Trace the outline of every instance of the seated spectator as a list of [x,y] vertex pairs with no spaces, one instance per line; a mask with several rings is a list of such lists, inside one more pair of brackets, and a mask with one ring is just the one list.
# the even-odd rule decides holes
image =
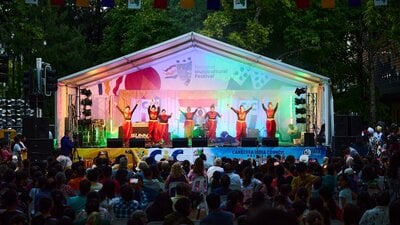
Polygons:
[[85,179],[80,182],[80,184],[79,191],[80,189],[79,195],[67,198],[67,205],[72,207],[74,209],[75,213],[79,213],[81,211],[85,208],[87,198],[87,194],[89,193],[91,185],[91,183],[90,181]]
[[197,159],[196,157],[194,164],[193,163],[193,168],[189,171],[188,176],[189,184],[191,184],[194,180],[195,178],[199,176],[203,176],[203,177],[207,178],[207,174],[204,166],[204,162],[202,158],[198,157]]
[[224,169],[222,167],[222,160],[219,158],[215,158],[214,161],[214,165],[208,168],[207,171],[208,182],[211,183],[211,179],[214,173],[214,172],[218,171],[222,174],[224,171]]
[[253,177],[253,170],[250,166],[245,168],[244,167],[243,174],[242,185],[241,189],[244,195],[244,201],[245,203],[250,199],[253,192],[256,191],[260,190],[262,187],[262,185],[261,181]]
[[388,206],[390,201],[390,196],[388,192],[386,191],[382,191],[377,194],[376,199],[376,205],[377,206],[372,209],[365,211],[360,220],[359,225],[374,225],[389,224],[389,210]]
[[[87,207],[92,207],[88,209],[91,211],[95,210],[100,216],[101,221],[102,221],[106,223],[111,223],[113,219],[112,212],[112,208],[109,212],[108,208],[105,208],[100,205],[101,199],[99,192],[93,191],[92,191],[87,194],[87,201],[85,206],[85,210],[83,210],[76,215],[76,221],[85,222],[89,215],[88,212]],[[96,202],[92,202],[90,206],[88,206],[88,202],[94,200]],[[95,204],[96,204],[99,203],[99,204],[98,208]],[[95,209],[92,208],[96,207]]]
[[151,168],[145,168],[143,172],[144,179],[143,180],[143,190],[146,192],[149,202],[152,202],[163,189],[163,185],[158,179],[154,179],[153,176],[153,172]]
[[233,225],[234,215],[231,213],[229,213],[220,209],[221,200],[219,195],[215,193],[211,193],[206,197],[206,201],[209,209],[209,214],[200,221],[200,225]]
[[226,175],[229,176],[230,180],[230,184],[229,188],[232,190],[241,190],[242,183],[241,185],[241,179],[239,175],[234,172],[234,168],[230,163],[226,163],[224,166],[224,170]]
[[41,199],[39,203],[39,212],[35,215],[33,217],[31,223],[31,225],[43,225],[47,223],[51,220],[55,221],[56,223],[58,220],[56,218],[52,217],[51,213],[53,204],[52,198],[45,197]]
[[121,185],[121,190],[120,197],[117,197],[111,200],[110,204],[112,204],[114,217],[119,219],[121,218],[125,218],[129,219],[131,215],[135,210],[140,209],[140,206],[138,201],[134,200],[134,192],[132,187],[128,185],[123,185],[122,187]]
[[179,162],[176,162],[172,165],[170,173],[166,179],[165,182],[165,190],[169,190],[169,184],[172,182],[182,182],[189,183],[189,181],[184,172]]
[[100,169],[102,172],[102,178],[98,181],[104,185],[107,182],[112,182],[113,184],[114,189],[113,193],[119,193],[120,187],[120,185],[118,181],[114,179],[112,179],[112,168],[110,166],[106,165],[105,165],[100,168]]
[[225,196],[232,190],[229,188],[230,184],[230,180],[229,176],[225,174],[221,178],[221,187],[217,188],[211,191],[221,196]]
[[99,208],[99,201],[94,198],[90,198],[92,199],[88,199],[87,204],[86,202],[85,210],[87,217],[84,217],[83,219],[75,221],[74,225],[86,225],[90,224],[95,225],[108,225],[110,224],[110,220],[108,220],[101,216]]
[[212,193],[216,188],[220,188],[221,186],[221,176],[222,176],[221,172],[217,171],[215,171],[211,178],[211,183],[209,183],[209,186]]
[[182,198],[189,198],[191,193],[191,189],[189,185],[190,184],[184,183],[178,183],[176,187],[176,195],[173,197],[171,197],[172,205],[174,211],[176,211],[175,209],[175,205],[178,200]]
[[169,193],[163,192],[158,195],[153,203],[146,209],[147,217],[148,221],[163,221],[166,215],[167,215],[173,212],[172,203],[172,201],[168,194]]
[[145,212],[141,210],[136,210],[132,215],[130,219],[128,220],[127,225],[146,225],[146,224],[148,221],[147,216]]
[[245,214],[246,213],[246,209],[244,208],[243,201],[243,197],[244,197],[242,192],[237,190],[232,190],[234,191],[229,192],[227,196],[227,201],[226,205],[225,210],[232,213],[237,217],[238,217]]
[[86,172],[84,167],[82,163],[80,162],[76,162],[78,163],[73,163],[72,167],[71,165],[72,173],[72,177],[69,181],[68,184],[77,194],[78,190],[79,192],[80,182],[85,179],[85,176]]
[[189,199],[185,198],[180,198],[176,203],[175,207],[176,211],[173,212],[165,217],[163,225],[185,224],[188,225],[194,225],[194,222],[188,217],[190,214],[192,210],[191,202]]
[[18,200],[18,196],[16,191],[12,189],[8,189],[3,195],[3,200],[6,207],[5,211],[3,211],[0,215],[0,224],[11,224],[10,221],[14,217],[19,217],[21,218],[23,222],[22,224],[24,225],[28,225],[29,223],[28,219],[25,215],[25,214],[17,210]]
[[103,184],[99,182],[100,173],[98,168],[92,168],[94,169],[89,169],[87,172],[87,179],[91,182],[91,186],[90,190],[93,191],[100,191],[101,187],[102,189]]

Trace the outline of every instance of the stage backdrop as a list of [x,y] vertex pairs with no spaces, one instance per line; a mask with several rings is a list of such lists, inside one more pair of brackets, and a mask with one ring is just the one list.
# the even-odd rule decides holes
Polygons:
[[[128,105],[133,106],[138,99],[140,103],[133,116],[133,122],[143,122],[148,120],[147,107],[151,99],[156,99],[167,112],[174,114],[170,120],[170,131],[172,137],[183,137],[183,118],[179,110],[186,111],[186,107],[190,106],[193,110],[199,108],[195,120],[197,125],[196,129],[202,130],[203,116],[213,103],[222,117],[218,119],[217,136],[225,131],[231,136],[235,136],[235,128],[236,114],[231,111],[227,105],[237,108],[242,104],[247,108],[254,105],[253,109],[247,117],[248,127],[248,132],[251,137],[266,137],[265,124],[266,117],[261,104],[271,102],[275,105],[279,101],[279,107],[275,116],[277,124],[277,134],[281,141],[289,141],[288,126],[291,122],[296,125],[300,131],[305,131],[307,127],[311,128],[310,132],[319,132],[322,124],[326,124],[327,142],[329,143],[332,130],[333,102],[330,90],[330,82],[329,78],[227,44],[196,33],[191,32],[164,42],[58,79],[59,87],[57,94],[57,134],[60,139],[66,127],[65,118],[72,125],[71,117],[83,118],[82,112],[85,108],[81,106],[76,108],[76,112],[72,113],[68,110],[72,105],[79,106],[83,97],[80,93],[81,89],[90,89],[92,94],[90,98],[92,102],[90,118],[104,120],[107,131],[107,137],[117,137],[118,127],[122,122],[123,118],[114,105],[116,103],[122,108]],[[297,88],[305,88],[307,93],[299,96],[294,93]],[[296,105],[296,98],[307,99],[308,104]],[[305,123],[297,123],[296,118],[311,118]],[[296,108],[308,108],[301,114],[296,114]],[[313,98],[307,98],[307,94],[312,94]]]

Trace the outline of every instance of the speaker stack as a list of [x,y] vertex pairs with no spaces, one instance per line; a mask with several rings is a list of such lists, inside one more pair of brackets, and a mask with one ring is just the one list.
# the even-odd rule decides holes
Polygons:
[[108,138],[107,141],[107,147],[110,148],[122,148],[123,146],[123,142],[122,138]]
[[188,139],[186,138],[173,138],[172,141],[172,146],[173,148],[188,147]]
[[249,137],[251,138],[247,137],[249,138],[242,138],[241,141],[241,146],[244,147],[256,147],[258,146],[258,142],[257,138]]
[[268,147],[275,147],[279,146],[279,142],[278,138],[263,138],[262,141],[262,145]]
[[145,139],[143,138],[131,138],[129,142],[129,147],[138,148],[145,148]]
[[22,133],[26,138],[25,145],[28,149],[28,158],[33,162],[31,163],[36,163],[40,161],[45,160],[50,156],[51,156],[54,149],[53,143],[53,139],[49,139],[49,122],[48,118],[24,118],[22,122],[23,128]]
[[206,147],[208,146],[208,142],[207,138],[193,138],[192,141],[192,147]]

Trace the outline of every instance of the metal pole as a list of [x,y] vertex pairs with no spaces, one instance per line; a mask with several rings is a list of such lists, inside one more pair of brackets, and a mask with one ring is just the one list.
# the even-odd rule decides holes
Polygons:
[[36,100],[35,104],[36,108],[36,118],[41,118],[42,116],[42,109],[39,108],[38,100],[39,96],[40,93],[41,95],[41,78],[42,62],[42,58],[36,58],[36,79],[37,85],[36,83],[37,88],[37,92],[35,96],[36,97],[35,101]]

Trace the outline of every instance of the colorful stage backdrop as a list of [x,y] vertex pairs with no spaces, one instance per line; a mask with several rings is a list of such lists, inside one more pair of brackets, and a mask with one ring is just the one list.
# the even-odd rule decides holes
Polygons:
[[[329,122],[328,129],[330,128],[330,103],[329,78],[324,77],[262,56],[254,57],[255,54],[200,35],[195,33],[190,33],[141,51],[116,59],[95,67],[59,79],[58,108],[58,117],[71,119],[71,113],[67,109],[72,105],[80,105],[82,97],[75,88],[84,89],[90,89],[92,94],[91,119],[104,119],[108,137],[117,137],[118,127],[123,121],[121,113],[114,107],[115,102],[122,108],[128,105],[133,106],[138,99],[141,103],[133,115],[132,122],[141,122],[148,121],[147,108],[152,98],[160,103],[162,109],[166,109],[167,114],[174,114],[170,120],[170,131],[172,137],[183,137],[183,117],[179,110],[186,111],[186,107],[190,106],[192,110],[199,108],[195,118],[196,128],[201,130],[204,122],[204,115],[213,103],[217,110],[223,117],[218,119],[217,136],[226,130],[230,136],[235,136],[235,128],[236,114],[226,106],[229,104],[236,109],[242,104],[246,109],[254,104],[253,110],[248,114],[247,119],[250,137],[266,137],[265,123],[266,117],[261,104],[271,102],[275,105],[279,101],[279,107],[275,116],[277,123],[277,133],[281,141],[289,141],[288,130],[288,125],[292,123],[296,125],[300,131],[306,131],[306,126],[313,127],[312,132],[318,132],[322,124]],[[308,103],[315,108],[307,108],[307,114],[296,114],[296,107],[307,107],[303,105],[296,105],[295,98],[308,98],[305,94],[298,97],[295,93],[296,88],[307,88],[307,93],[313,94],[314,98]],[[68,127],[63,120],[58,120],[58,133],[62,134],[64,129]],[[296,117],[306,118],[308,114],[310,122],[296,124]],[[76,108],[76,114],[79,120],[83,118],[83,106]],[[189,37],[193,38],[190,45],[185,40]],[[207,42],[208,48],[200,46]]]

